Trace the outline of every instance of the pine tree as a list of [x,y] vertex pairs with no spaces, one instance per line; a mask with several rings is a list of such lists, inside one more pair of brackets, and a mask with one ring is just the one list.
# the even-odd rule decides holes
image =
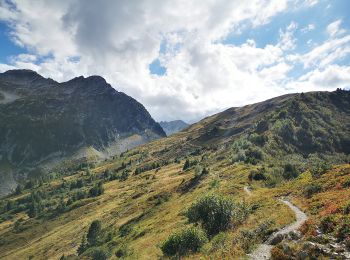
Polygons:
[[79,246],[77,251],[78,255],[80,255],[88,248],[88,244],[86,240],[86,236],[84,235],[82,239],[82,241],[80,245]]
[[94,220],[91,224],[87,234],[87,240],[90,246],[95,246],[97,244],[101,231],[101,222],[98,220]]
[[184,171],[188,169],[190,167],[190,163],[189,159],[186,159],[185,163],[183,167],[183,169]]
[[15,194],[18,195],[22,193],[23,188],[21,184],[18,184],[15,191]]

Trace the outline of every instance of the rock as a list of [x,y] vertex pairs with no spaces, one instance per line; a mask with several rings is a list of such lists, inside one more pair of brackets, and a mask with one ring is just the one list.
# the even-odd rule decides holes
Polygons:
[[303,249],[306,249],[307,250],[311,248],[312,249],[316,247],[316,244],[312,242],[307,241],[307,243],[306,241],[303,245]]
[[307,252],[303,251],[300,251],[297,255],[297,259],[299,260],[303,260],[308,259],[308,255],[309,256]]
[[281,234],[278,234],[274,237],[273,237],[270,243],[270,245],[276,245],[283,241],[283,240],[285,237],[285,236]]
[[293,252],[292,251],[289,245],[285,243],[284,242],[281,246],[281,247],[283,251],[286,255],[291,256]]
[[301,233],[298,231],[293,231],[288,234],[288,238],[292,240],[297,240],[301,238]]

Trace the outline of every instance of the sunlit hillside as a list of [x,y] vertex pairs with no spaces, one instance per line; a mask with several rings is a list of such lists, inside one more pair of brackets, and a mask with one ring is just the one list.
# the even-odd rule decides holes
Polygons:
[[[22,183],[13,194],[1,199],[0,246],[0,258],[5,259],[156,259],[171,258],[236,259],[253,258],[260,246],[271,238],[273,242],[269,253],[273,259],[295,259],[304,254],[316,257],[345,257],[349,245],[350,232],[348,228],[350,195],[348,191],[350,180],[349,154],[350,100],[348,91],[339,90],[334,92],[319,92],[287,95],[244,107],[230,109],[202,120],[183,131],[138,147],[103,161],[69,165],[44,174],[39,180],[33,179]],[[307,215],[307,221],[287,234],[275,237],[273,233],[296,222],[295,211],[283,200],[291,202]],[[336,248],[329,248],[329,241],[334,241]]]

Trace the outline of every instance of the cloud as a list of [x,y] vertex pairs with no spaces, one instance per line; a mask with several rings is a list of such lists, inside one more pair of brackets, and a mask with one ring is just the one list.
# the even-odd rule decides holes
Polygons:
[[322,68],[326,67],[334,62],[343,58],[347,56],[350,52],[350,34],[340,38],[333,38],[329,39],[323,43],[315,47],[310,51],[302,55],[298,54],[289,56],[288,59],[292,61],[298,61],[302,63],[305,68],[310,68],[316,66]]
[[326,29],[327,33],[332,37],[334,37],[342,34],[346,32],[345,30],[340,28],[341,22],[343,21],[339,20],[337,20],[333,22],[328,25]]
[[324,69],[317,69],[313,70],[306,74],[302,76],[296,81],[289,84],[289,87],[298,91],[310,91],[322,89],[323,90],[333,90],[336,88],[350,88],[350,66],[332,65]]
[[308,25],[302,28],[301,31],[303,33],[305,33],[315,30],[316,26],[313,24],[308,24]]
[[285,31],[280,30],[279,35],[280,33],[280,38],[279,47],[283,50],[293,50],[296,46],[296,38],[294,37],[294,33],[296,30],[298,26],[298,24],[293,21],[287,26],[287,27]]
[[[113,1],[103,0],[99,1],[87,0],[45,1],[14,0],[11,4],[0,0],[0,20],[6,21],[12,30],[10,35],[15,43],[26,48],[29,52],[11,58],[9,65],[0,64],[1,71],[11,68],[30,68],[45,76],[61,81],[80,75],[86,76],[96,74],[103,76],[115,88],[132,96],[141,102],[157,120],[168,120],[180,118],[186,120],[195,120],[212,113],[231,107],[259,101],[297,89],[308,79],[292,79],[289,75],[295,63],[301,63],[312,70],[319,63],[323,72],[325,67],[341,57],[344,50],[346,56],[350,36],[329,39],[306,54],[294,53],[298,43],[296,36],[298,26],[296,22],[292,22],[285,28],[280,28],[278,41],[261,46],[251,39],[239,44],[223,44],[224,40],[228,35],[246,30],[258,29],[269,23],[279,14],[296,5],[307,6],[314,5],[317,1],[297,1],[293,3],[286,0],[247,1],[231,0],[186,0],[168,1],[154,0],[136,1],[117,0]],[[149,70],[149,64],[158,59],[167,72],[162,76],[151,74]]]

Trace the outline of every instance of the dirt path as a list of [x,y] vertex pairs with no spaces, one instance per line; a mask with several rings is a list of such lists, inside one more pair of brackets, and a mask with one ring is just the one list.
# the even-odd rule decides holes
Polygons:
[[[250,260],[255,260],[270,259],[271,255],[271,251],[272,247],[271,242],[276,236],[290,233],[290,232],[298,230],[303,223],[308,219],[307,215],[297,207],[287,200],[283,199],[279,199],[280,201],[286,205],[294,212],[296,217],[296,221],[289,225],[272,234],[264,243],[259,245],[258,248],[248,255]],[[244,187],[244,191],[249,195],[247,196],[251,196],[251,192],[248,186]]]

